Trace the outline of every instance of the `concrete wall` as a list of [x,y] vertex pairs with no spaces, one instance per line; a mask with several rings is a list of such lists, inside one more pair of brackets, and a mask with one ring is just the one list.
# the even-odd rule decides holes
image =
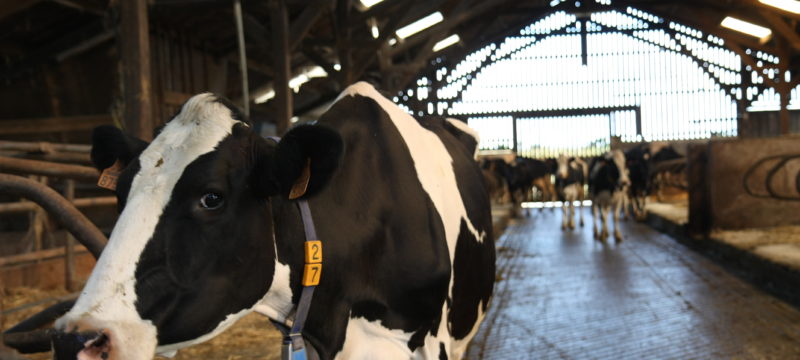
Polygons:
[[[711,141],[708,148],[707,174],[708,178],[708,205],[710,209],[710,224],[712,228],[735,229],[800,224],[800,194],[797,189],[798,173],[800,173],[800,137],[786,137],[755,139],[735,139]],[[794,200],[780,199],[782,197],[796,199]]]

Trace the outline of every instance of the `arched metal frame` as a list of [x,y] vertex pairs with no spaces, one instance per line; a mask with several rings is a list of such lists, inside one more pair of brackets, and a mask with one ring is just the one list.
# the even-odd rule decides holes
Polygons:
[[[781,73],[780,60],[776,55],[727,44],[722,38],[632,7],[612,5],[610,0],[595,0],[591,7],[577,8],[573,2],[554,1],[552,12],[519,30],[518,36],[510,36],[501,41],[487,44],[450,67],[446,58],[435,59],[425,74],[417,80],[416,87],[401,92],[393,99],[409,112],[420,116],[428,114],[462,117],[474,120],[481,118],[512,118],[512,133],[507,140],[487,139],[481,144],[481,148],[512,148],[529,156],[550,157],[557,151],[581,155],[592,155],[607,149],[608,143],[557,149],[519,149],[518,128],[522,119],[551,119],[558,116],[565,119],[601,114],[608,118],[610,135],[621,137],[622,141],[689,139],[737,135],[741,115],[746,111],[773,110],[780,105],[780,97],[770,84],[792,80],[789,73]],[[667,82],[708,81],[699,87],[702,91],[677,90],[686,98],[696,98],[700,92],[724,97],[728,101],[715,105],[717,109],[708,110],[715,118],[698,118],[697,123],[704,121],[710,122],[703,131],[688,127],[671,133],[670,126],[687,126],[668,120],[656,131],[643,131],[642,117],[648,118],[648,109],[643,109],[641,92],[630,95],[630,99],[577,106],[561,103],[552,104],[552,98],[522,106],[493,106],[464,97],[482,76],[486,78],[493,65],[514,60],[555,38],[567,38],[580,43],[580,54],[544,54],[561,62],[570,56],[584,65],[603,56],[637,54],[656,50],[658,57],[668,53],[671,62],[691,63],[704,79],[693,79],[682,73],[683,78],[664,78]],[[524,79],[550,89],[560,74],[541,74],[550,79]],[[605,87],[637,87],[618,79],[603,79]],[[512,98],[524,91],[518,86],[496,91],[506,91],[505,97]],[[797,88],[792,91],[789,107],[800,107],[800,99]],[[603,43],[600,48],[591,44],[602,37],[618,39],[619,43]],[[710,96],[694,100],[698,107],[708,103]],[[623,114],[624,123],[612,120],[615,114]],[[684,112],[686,120],[695,115]],[[620,61],[632,61],[620,56]],[[611,55],[605,51],[617,51]],[[463,106],[472,101],[471,106]]]

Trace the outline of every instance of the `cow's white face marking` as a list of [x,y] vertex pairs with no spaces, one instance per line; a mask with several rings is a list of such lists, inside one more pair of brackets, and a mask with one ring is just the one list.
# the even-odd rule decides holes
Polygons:
[[[151,359],[155,345],[155,329],[151,323],[141,319],[136,309],[135,274],[137,263],[145,247],[154,234],[155,228],[169,200],[174,187],[188,165],[200,156],[214,150],[219,143],[231,133],[233,127],[238,121],[233,118],[229,109],[216,101],[214,96],[206,93],[194,96],[184,104],[179,114],[167,124],[161,132],[139,157],[141,168],[133,179],[126,203],[109,240],[75,306],[56,323],[58,327],[68,329],[76,324],[87,322],[108,330],[114,347],[125,349],[119,353],[120,360],[135,359]],[[124,347],[126,338],[132,341],[130,347]],[[227,325],[227,319],[221,326]]]

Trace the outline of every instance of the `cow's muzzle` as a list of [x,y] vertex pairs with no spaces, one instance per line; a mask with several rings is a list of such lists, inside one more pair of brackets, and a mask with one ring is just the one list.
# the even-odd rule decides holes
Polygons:
[[100,359],[105,360],[109,358],[111,348],[110,339],[108,335],[101,331],[69,332],[55,331],[52,336],[52,347],[55,360],[89,360]]

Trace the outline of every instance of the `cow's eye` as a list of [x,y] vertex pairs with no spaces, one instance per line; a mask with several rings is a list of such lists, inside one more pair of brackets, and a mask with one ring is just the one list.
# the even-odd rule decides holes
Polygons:
[[223,197],[219,194],[215,193],[207,193],[201,197],[200,202],[200,206],[205,209],[209,210],[213,210],[218,209],[223,205],[224,201]]

